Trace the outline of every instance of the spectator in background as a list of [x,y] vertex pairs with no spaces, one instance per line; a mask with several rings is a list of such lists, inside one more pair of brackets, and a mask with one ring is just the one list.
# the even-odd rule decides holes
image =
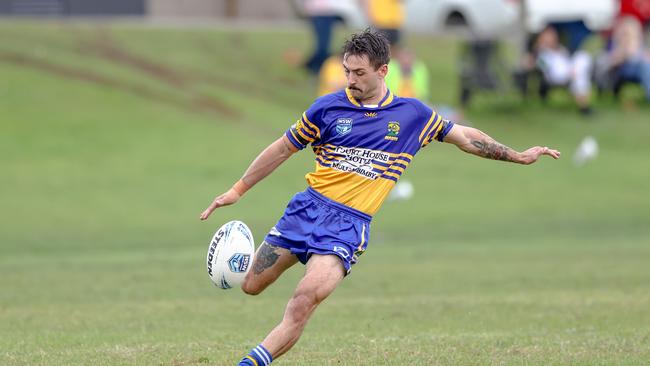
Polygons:
[[534,44],[535,60],[543,75],[545,82],[553,86],[561,86],[568,85],[571,92],[581,113],[587,115],[591,113],[590,101],[591,87],[591,78],[592,60],[590,55],[584,51],[578,51],[571,55],[567,49],[560,44],[557,32],[553,27],[548,26],[539,34]]
[[345,88],[347,85],[347,79],[344,72],[343,64],[343,55],[339,53],[331,56],[324,62],[319,73],[319,79],[318,96],[321,96],[333,93]]
[[388,87],[392,92],[401,97],[415,98],[426,102],[430,101],[429,96],[429,73],[427,67],[422,61],[418,60],[413,52],[405,47],[401,47],[397,46],[392,48],[393,56],[389,64],[389,69],[386,78],[386,83]]
[[628,15],[633,16],[643,24],[641,25],[648,26],[650,23],[650,0],[620,0],[620,11],[619,15],[622,17]]
[[336,14],[334,4],[335,0],[306,0],[304,6],[305,11],[309,18],[312,28],[314,36],[314,49],[312,54],[304,65],[313,75],[317,75],[326,59],[330,56],[329,49],[333,29],[337,22],[342,21],[340,16]]
[[383,33],[389,42],[390,45],[393,46],[399,43],[401,39],[401,29],[403,25],[405,17],[405,12],[404,5],[402,0],[360,0],[365,10],[368,19],[374,28]]
[[612,34],[610,49],[605,58],[608,72],[614,80],[611,83],[616,84],[622,80],[636,82],[640,83],[644,89],[646,100],[650,102],[650,55],[646,49],[644,43],[642,26],[639,20],[632,16],[624,16],[617,21],[614,27]]
[[582,46],[586,39],[590,37],[592,33],[591,31],[582,20],[577,21],[562,21],[549,23],[549,26],[553,27],[557,33],[561,43],[566,46],[567,50],[572,54],[578,51]]

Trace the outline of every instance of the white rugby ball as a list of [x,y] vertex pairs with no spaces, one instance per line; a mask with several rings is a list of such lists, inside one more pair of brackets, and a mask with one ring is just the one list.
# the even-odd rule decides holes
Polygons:
[[250,230],[243,222],[235,220],[227,223],[220,227],[214,235],[209,245],[207,256],[207,272],[212,282],[218,287],[226,289],[241,285],[253,262],[254,256],[254,241],[253,236]]

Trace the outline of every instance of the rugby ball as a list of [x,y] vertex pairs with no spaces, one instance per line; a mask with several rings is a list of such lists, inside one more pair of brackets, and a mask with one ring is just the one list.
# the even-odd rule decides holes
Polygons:
[[252,264],[254,257],[254,241],[253,236],[249,228],[243,222],[234,220],[227,223],[220,227],[213,236],[208,248],[207,257],[207,272],[212,282],[218,287],[222,289],[229,289],[235,286],[241,285]]

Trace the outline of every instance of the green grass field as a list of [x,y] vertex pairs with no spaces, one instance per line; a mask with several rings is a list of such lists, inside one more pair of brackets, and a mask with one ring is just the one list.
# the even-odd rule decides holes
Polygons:
[[[311,102],[316,83],[283,62],[283,53],[290,47],[309,49],[309,36],[297,30],[232,32],[203,29],[177,29],[105,24],[101,26],[4,22],[0,23],[0,237],[0,365],[233,365],[280,320],[283,308],[304,268],[297,266],[259,297],[247,297],[237,290],[221,291],[210,284],[204,264],[208,241],[218,226],[232,218],[247,222],[259,240],[278,219],[291,195],[305,186],[303,175],[313,167],[313,155],[306,150],[253,189],[238,205],[217,211],[206,224],[197,217],[216,194],[230,187],[261,149],[283,132]],[[386,203],[374,221],[369,250],[336,292],[319,308],[296,347],[276,363],[284,365],[647,365],[650,359],[650,143],[650,107],[623,108],[609,101],[600,102],[592,120],[580,118],[563,92],[557,92],[548,108],[533,100],[527,107],[513,94],[480,97],[466,115],[474,125],[516,150],[540,143],[563,150],[562,160],[547,159],[528,167],[478,159],[442,143],[422,150],[404,177],[415,185],[415,199]],[[412,38],[410,43],[431,68],[434,102],[452,104],[457,94],[455,66],[458,46],[455,41]],[[581,139],[590,134],[600,142],[599,158],[582,167],[575,167],[570,158]],[[624,98],[633,99],[639,94],[633,89]]]

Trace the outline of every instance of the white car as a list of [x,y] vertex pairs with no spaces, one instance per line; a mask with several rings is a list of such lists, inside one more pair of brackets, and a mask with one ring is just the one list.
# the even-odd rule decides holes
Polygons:
[[405,22],[405,29],[409,31],[428,34],[433,33],[440,33],[451,28],[463,27],[475,38],[495,38],[509,32],[517,27],[520,11],[520,5],[518,0],[405,0],[407,18]]
[[526,28],[528,32],[535,33],[540,32],[549,22],[557,22],[582,20],[587,27],[593,31],[598,31],[610,28],[619,9],[619,0],[526,0],[525,5],[525,10]]
[[[522,30],[521,15],[523,6],[525,32],[534,33],[541,31],[548,22],[581,20],[592,30],[602,30],[610,27],[618,9],[618,0],[403,0],[406,8],[406,19],[404,25],[404,31],[427,34],[439,34],[453,28],[464,28],[476,38],[499,38],[503,36],[511,36]],[[366,28],[369,23],[359,0],[338,0],[329,2],[335,13],[341,17],[347,26],[357,29]],[[301,12],[303,0],[291,0],[300,13]]]
[[[403,0],[405,4],[406,18],[403,29],[408,32],[431,34],[441,33],[450,29],[465,28],[472,34],[481,38],[498,36],[506,32],[517,24],[520,10],[519,0]],[[330,6],[334,8],[334,12],[340,16],[346,25],[352,28],[359,29],[367,27],[369,23],[359,0],[339,0],[330,2]],[[302,0],[293,0],[295,7],[302,13]]]

